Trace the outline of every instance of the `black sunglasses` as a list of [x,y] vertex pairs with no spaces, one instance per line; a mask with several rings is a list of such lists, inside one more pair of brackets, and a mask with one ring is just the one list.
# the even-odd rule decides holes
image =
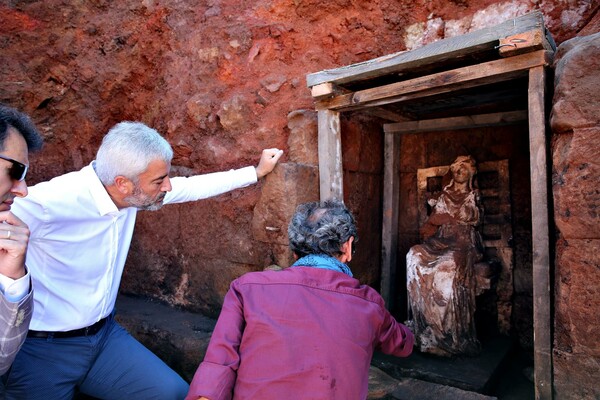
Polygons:
[[8,161],[12,163],[12,165],[9,170],[9,175],[11,179],[19,181],[23,181],[25,178],[28,170],[28,166],[8,157],[0,155],[0,159]]

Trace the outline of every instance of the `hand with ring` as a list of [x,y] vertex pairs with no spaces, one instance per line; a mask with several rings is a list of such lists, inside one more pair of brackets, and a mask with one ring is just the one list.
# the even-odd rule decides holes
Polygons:
[[9,211],[2,211],[0,214],[0,274],[13,279],[17,279],[25,275],[25,259],[30,233],[27,225],[17,217]]

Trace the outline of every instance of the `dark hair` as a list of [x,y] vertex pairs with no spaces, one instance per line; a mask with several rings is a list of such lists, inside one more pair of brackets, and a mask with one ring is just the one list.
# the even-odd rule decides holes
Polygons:
[[298,206],[288,228],[289,247],[299,258],[311,254],[324,254],[334,257],[341,254],[341,246],[353,236],[356,242],[358,238],[354,217],[341,201],[333,200],[328,200],[321,202],[304,203]]
[[27,115],[3,104],[0,104],[0,150],[4,149],[5,141],[8,135],[8,130],[10,126],[19,132],[19,133],[25,140],[29,151],[35,151],[41,149],[43,142],[42,137],[33,123]]

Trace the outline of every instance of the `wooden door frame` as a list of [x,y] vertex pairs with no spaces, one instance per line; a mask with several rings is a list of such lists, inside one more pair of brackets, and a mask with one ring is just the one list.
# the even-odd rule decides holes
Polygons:
[[[545,103],[546,76],[545,69],[551,63],[552,53],[543,49],[524,54],[410,80],[377,88],[366,89],[321,100],[317,103],[318,119],[318,139],[320,190],[320,200],[333,199],[343,200],[343,171],[341,146],[340,113],[344,111],[366,110],[380,105],[426,97],[436,94],[498,82],[506,82],[524,76],[528,76],[528,110],[512,113],[501,113],[435,120],[402,122],[384,125],[384,182],[383,197],[381,294],[389,307],[393,307],[397,258],[399,194],[400,184],[399,167],[400,143],[398,134],[441,130],[504,125],[520,121],[526,116],[529,126],[532,227],[534,329],[534,379],[536,399],[552,399],[552,340],[549,242],[548,175]],[[453,79],[444,79],[445,75]]]

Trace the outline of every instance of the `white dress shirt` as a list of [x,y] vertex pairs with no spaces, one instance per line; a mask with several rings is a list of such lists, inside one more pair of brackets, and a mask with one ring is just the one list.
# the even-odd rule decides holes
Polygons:
[[23,299],[29,292],[29,283],[30,275],[28,270],[26,270],[26,274],[22,277],[17,279],[13,279],[2,274],[0,274],[0,292],[4,295],[7,300],[13,303],[16,303]]
[[[134,229],[137,209],[132,207],[119,210],[113,202],[94,171],[93,163],[78,171],[69,173],[31,187],[26,198],[16,198],[11,211],[29,226],[31,233],[27,254],[27,265],[31,274],[34,292],[34,313],[29,329],[44,331],[67,331],[88,326],[109,315],[114,307],[122,274]],[[238,188],[247,186],[258,181],[254,166],[241,169],[196,176],[171,178],[172,191],[166,194],[164,204],[193,201],[217,195]]]

